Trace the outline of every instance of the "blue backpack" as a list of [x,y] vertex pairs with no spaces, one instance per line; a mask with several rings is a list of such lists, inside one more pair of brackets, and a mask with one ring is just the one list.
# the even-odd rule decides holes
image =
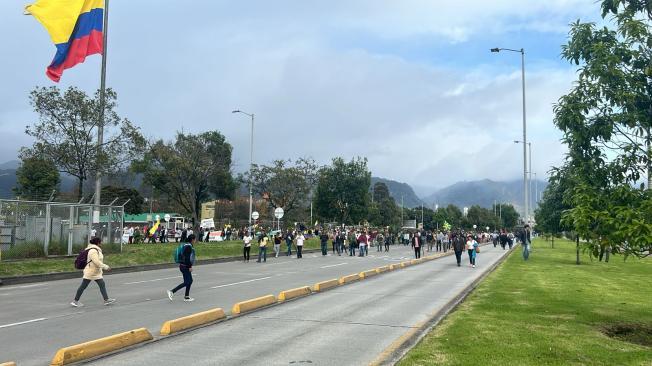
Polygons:
[[[184,263],[183,251],[184,251],[185,246],[190,245],[192,244],[188,243],[181,243],[176,249],[174,255],[174,259],[175,263]],[[195,251],[193,246],[191,253],[190,261],[193,265],[195,261]]]

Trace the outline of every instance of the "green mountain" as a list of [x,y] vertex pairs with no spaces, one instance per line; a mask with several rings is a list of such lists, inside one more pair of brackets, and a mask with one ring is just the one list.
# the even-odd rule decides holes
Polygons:
[[377,182],[381,182],[386,184],[388,188],[390,194],[394,199],[396,203],[400,206],[401,204],[401,199],[403,199],[403,203],[404,207],[414,208],[423,204],[422,200],[417,196],[411,186],[407,184],[387,179],[376,177],[371,177],[371,188]]

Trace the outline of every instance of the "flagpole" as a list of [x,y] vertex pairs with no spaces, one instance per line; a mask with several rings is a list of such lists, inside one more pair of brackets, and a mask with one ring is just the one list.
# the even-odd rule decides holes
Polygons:
[[100,107],[98,125],[97,155],[96,164],[95,199],[94,205],[95,203],[97,213],[93,215],[96,216],[99,222],[101,199],[101,183],[102,177],[99,158],[100,158],[102,151],[105,104],[106,72],[107,46],[108,24],[109,0],[104,0],[103,25],[103,47],[101,67],[100,94]]

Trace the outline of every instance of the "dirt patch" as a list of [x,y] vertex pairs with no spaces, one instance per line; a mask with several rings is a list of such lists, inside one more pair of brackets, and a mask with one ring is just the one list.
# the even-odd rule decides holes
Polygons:
[[649,347],[652,347],[652,325],[648,324],[632,323],[609,325],[602,328],[602,332],[609,337],[623,341]]

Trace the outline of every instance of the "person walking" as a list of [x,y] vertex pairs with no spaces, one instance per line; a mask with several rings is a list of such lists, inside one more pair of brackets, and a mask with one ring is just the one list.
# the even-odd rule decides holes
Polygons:
[[286,255],[289,257],[291,256],[292,248],[293,237],[292,232],[288,230],[288,231],[286,234],[285,238],[287,249]]
[[463,235],[460,233],[456,233],[458,234],[454,234],[452,239],[453,247],[457,263],[457,266],[460,267],[461,265],[462,254],[465,248],[466,244]]
[[349,233],[347,241],[348,241],[349,249],[349,256],[355,256],[355,248],[357,243],[357,239],[355,234],[353,230],[352,229]]
[[282,242],[281,233],[279,232],[275,235],[274,240],[274,245],[275,257],[278,258],[280,252],[281,242]]
[[112,269],[102,261],[104,258],[101,247],[101,240],[96,237],[91,238],[87,247],[86,246],[87,256],[86,265],[83,270],[83,278],[81,283],[76,292],[74,299],[70,304],[74,307],[80,307],[84,305],[79,301],[83,293],[91,281],[95,281],[97,283],[104,301],[104,305],[109,305],[115,302],[116,300],[108,296],[106,289],[106,285],[103,279],[103,270],[109,271]]
[[362,232],[358,238],[359,250],[359,255],[360,257],[364,257],[366,253],[367,249],[368,239],[366,232]]
[[502,229],[500,234],[499,237],[499,241],[502,248],[504,251],[506,248],[506,247],[508,239],[505,229]]
[[467,238],[466,247],[468,253],[470,264],[474,269],[476,265],[476,249],[478,245],[477,241],[473,239],[473,238],[470,234]]
[[414,235],[411,241],[411,244],[414,250],[415,254],[415,258],[418,259],[421,257],[421,245],[422,247],[421,239],[419,235]]
[[261,234],[258,240],[259,248],[258,258],[257,262],[261,264],[261,258],[265,263],[266,261],[266,253],[267,247],[269,240],[268,236],[264,233],[261,233]]
[[327,251],[327,246],[329,238],[329,235],[324,231],[320,234],[320,238],[321,250],[322,256],[326,256],[328,254]]
[[305,238],[302,232],[299,232],[296,238],[297,254],[297,258],[300,259],[302,258],[302,249],[304,244]]
[[185,287],[184,302],[190,302],[194,301],[194,298],[190,297],[190,289],[193,282],[192,270],[195,260],[195,251],[194,246],[195,238],[194,234],[191,234],[186,237],[187,242],[182,244],[183,248],[179,259],[179,270],[181,271],[183,278],[183,282],[171,290],[167,290],[167,294],[170,301],[173,301],[174,295],[176,292]]
[[243,262],[247,263],[250,259],[250,257],[251,243],[253,239],[251,235],[247,232],[244,237],[243,240],[244,244],[243,249]]
[[385,239],[383,233],[379,232],[378,233],[376,236],[376,240],[377,252],[382,252]]
[[392,241],[392,235],[388,232],[386,232],[385,235],[385,240],[384,244],[385,248],[385,252],[388,252],[389,250],[390,245]]
[[519,239],[521,242],[523,249],[522,254],[525,261],[529,259],[530,248],[531,242],[531,237],[530,228],[528,224],[526,224],[524,228],[519,234]]

